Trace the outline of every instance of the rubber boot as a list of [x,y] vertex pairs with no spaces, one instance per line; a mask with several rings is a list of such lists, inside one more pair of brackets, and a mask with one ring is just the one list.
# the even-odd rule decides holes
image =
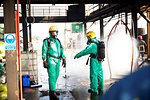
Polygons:
[[59,98],[57,96],[55,91],[51,91],[49,92],[50,100],[59,100]]
[[88,89],[88,91],[89,93],[98,94],[98,92],[95,92],[90,89]]
[[60,96],[58,95],[60,95],[60,91],[55,91],[56,95]]
[[99,97],[99,96],[96,92],[92,92],[90,96],[90,100],[100,100]]
[[104,92],[100,89],[98,89],[98,95],[102,95],[103,93]]
[[88,89],[88,92],[91,93],[93,91],[90,89]]

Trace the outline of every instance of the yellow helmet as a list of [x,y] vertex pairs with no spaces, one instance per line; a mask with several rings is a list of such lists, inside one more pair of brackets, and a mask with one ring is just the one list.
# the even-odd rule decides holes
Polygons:
[[49,29],[49,31],[58,31],[58,28],[55,26],[51,26]]
[[96,38],[96,36],[95,32],[91,31],[90,31],[85,35],[88,37],[90,37],[90,39]]

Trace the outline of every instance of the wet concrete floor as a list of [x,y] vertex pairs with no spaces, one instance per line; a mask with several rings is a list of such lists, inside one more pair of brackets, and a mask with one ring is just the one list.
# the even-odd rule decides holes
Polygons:
[[[60,95],[57,95],[59,99],[60,100],[98,100],[100,95],[93,95],[87,92],[90,87],[90,81],[89,76],[90,74],[89,65],[86,65],[86,62],[88,58],[88,56],[85,56],[79,59],[73,59],[76,53],[80,51],[81,50],[77,50],[75,51],[66,51],[65,53],[67,60],[67,71],[65,74],[65,67],[64,69],[61,65],[60,68],[60,72],[59,77],[57,81],[56,87],[56,91],[60,93]],[[46,70],[43,66],[42,58],[40,55],[38,58],[38,84],[43,86],[39,88],[24,88],[23,91],[23,96],[24,100],[50,100],[49,97],[49,90],[48,79],[47,68]],[[104,70],[103,69],[104,79],[104,92],[117,80],[115,79],[109,79],[105,77],[110,75],[108,73],[108,70],[106,70],[105,62],[103,62],[103,66]],[[67,78],[65,78],[63,77],[67,76]]]
[[[75,54],[79,51],[69,51],[65,53],[67,60],[67,71],[65,74],[65,70],[61,65],[60,68],[60,73],[56,86],[57,91],[61,94],[56,96],[60,97],[59,98],[59,100],[97,100],[99,99],[99,95],[90,95],[92,94],[88,93],[88,89],[90,88],[89,69],[89,65],[86,65],[86,63],[88,56],[85,56],[79,59],[73,59]],[[29,89],[25,90],[24,95],[25,100],[49,100],[49,93],[48,78],[47,71],[44,67],[43,69],[43,65],[42,60],[40,55],[38,58],[38,70],[39,84],[43,86],[41,88],[33,89]],[[116,80],[105,80],[104,78],[104,90],[107,90],[112,84]],[[63,78],[66,76],[67,76],[67,78]],[[30,93],[31,91],[31,95]],[[104,72],[105,74],[105,71]],[[31,97],[33,98],[30,98]]]
[[[59,99],[60,100],[100,100],[101,94],[96,95],[94,94],[88,93],[88,91],[87,91],[89,88],[89,84],[88,82],[84,82],[82,83],[76,87],[72,89],[69,88],[71,87],[59,87],[61,88],[56,90],[57,94],[57,96]],[[50,100],[49,93],[50,92],[46,90],[45,92],[44,90],[42,91],[39,89],[41,88],[24,88],[23,91],[24,89],[23,94],[23,96],[25,100]],[[104,85],[105,90],[109,88],[116,80],[108,80],[110,81],[106,81],[105,80]]]
[[[56,96],[60,99],[58,100],[100,100],[101,95],[95,95],[88,93],[88,89],[90,88],[89,71],[89,65],[87,65],[85,64],[87,59],[87,57],[84,57],[80,59],[74,60],[73,58],[72,60],[73,56],[74,55],[68,56],[67,57],[67,73],[65,73],[65,69],[61,67],[60,68],[60,74],[56,86],[57,90],[55,90],[61,94]],[[39,70],[39,84],[43,85],[42,86],[41,88],[25,89],[24,92],[24,96],[25,100],[50,100],[49,97],[49,91],[48,81],[47,70],[43,68],[41,59],[39,56],[39,64],[38,62]],[[104,92],[112,86],[115,82],[119,80],[119,78],[106,79],[105,76],[108,76],[107,73],[106,69],[103,70],[104,78]],[[103,65],[103,69],[104,68],[107,66]],[[68,78],[64,78],[65,74],[67,77]],[[123,77],[125,76],[120,76]]]

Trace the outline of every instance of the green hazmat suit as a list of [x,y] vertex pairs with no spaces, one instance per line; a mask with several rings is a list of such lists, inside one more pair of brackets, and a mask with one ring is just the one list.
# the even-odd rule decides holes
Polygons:
[[[48,78],[49,82],[49,87],[50,91],[55,91],[56,89],[56,83],[59,75],[60,61],[62,59],[58,58],[60,59],[53,58],[56,57],[65,57],[63,52],[63,48],[62,48],[60,43],[59,40],[52,38],[51,33],[49,38],[50,40],[50,46],[48,51],[48,40],[44,40],[43,42],[42,51],[42,59],[46,59],[46,60],[50,67],[47,68],[48,75],[49,79]],[[48,57],[46,56],[47,54],[47,52],[52,56]],[[55,57],[50,57],[53,56]]]
[[[98,89],[102,91],[103,91],[103,75],[102,62],[99,62],[98,59],[94,58],[90,58],[90,87],[93,92],[97,92],[98,90]],[[97,44],[95,43],[90,43],[87,47],[76,55],[75,54],[75,58],[79,58],[85,55],[92,54],[97,54]],[[92,38],[94,39],[91,39],[91,41],[99,43],[97,42],[99,41],[95,38]]]

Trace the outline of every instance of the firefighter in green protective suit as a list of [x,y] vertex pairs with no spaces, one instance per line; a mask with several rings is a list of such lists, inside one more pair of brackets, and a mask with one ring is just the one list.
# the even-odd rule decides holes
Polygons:
[[[101,61],[97,61],[99,60],[91,55],[96,55],[97,53],[97,44],[95,44],[99,42],[96,38],[96,34],[92,31],[89,31],[86,35],[88,39],[88,44],[87,42],[88,46],[86,48],[77,54],[75,55],[74,59],[77,58],[79,58],[85,55],[91,54],[90,55],[90,88],[92,89],[88,89],[88,92],[98,94],[99,92],[99,94],[103,93],[103,74],[102,63]],[[95,41],[96,43],[94,43]]]
[[64,68],[66,65],[66,59],[63,52],[63,49],[59,40],[57,37],[58,33],[58,28],[55,26],[51,26],[49,29],[49,33],[50,37],[46,39],[44,39],[42,49],[42,55],[43,63],[46,67],[47,66],[48,77],[50,78],[48,78],[49,82],[49,90],[50,100],[56,100],[58,99],[56,95],[56,84],[59,74],[60,62],[62,58],[63,62],[62,64]]

